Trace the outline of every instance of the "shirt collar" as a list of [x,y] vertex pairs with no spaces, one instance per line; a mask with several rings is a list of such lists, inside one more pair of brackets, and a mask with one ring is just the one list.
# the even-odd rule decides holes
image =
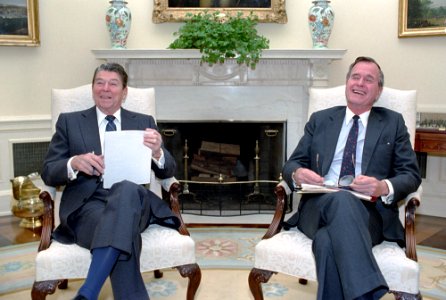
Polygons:
[[[370,114],[370,110],[359,115],[361,123],[363,124],[364,128],[368,127],[367,126],[368,120]],[[345,121],[345,123],[347,126],[355,114],[347,107],[346,110]]]
[[[98,107],[96,107],[97,119],[98,125],[100,125],[105,119],[105,118],[107,115],[102,112]],[[116,117],[115,121],[118,121],[118,123],[121,123],[121,108],[119,108],[113,115]]]

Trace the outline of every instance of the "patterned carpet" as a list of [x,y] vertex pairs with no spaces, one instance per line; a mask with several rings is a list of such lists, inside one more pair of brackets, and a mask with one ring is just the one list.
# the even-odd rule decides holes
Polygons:
[[[219,227],[215,228],[190,228],[192,238],[196,241],[196,253],[199,265],[202,269],[202,281],[196,296],[198,300],[232,299],[241,300],[252,299],[249,289],[247,280],[249,272],[253,264],[253,250],[255,245],[265,233],[265,229],[248,229],[232,227]],[[38,243],[29,243],[24,245],[4,247],[0,248],[0,299],[13,299],[18,300],[30,298],[30,288],[32,284],[34,272],[34,258]],[[421,286],[424,299],[446,299],[446,251],[420,246],[418,250],[419,261],[421,265]],[[294,299],[315,299],[317,284],[312,282],[305,286],[299,285],[296,278],[279,274],[273,276],[269,283],[263,286],[265,299],[275,299],[279,300]],[[144,274],[146,285],[152,300],[161,299],[166,300],[185,299],[187,280],[181,277],[176,270],[166,270],[162,279],[154,279],[151,272]],[[72,299],[83,280],[70,281],[68,290],[62,291],[57,291],[54,295],[50,295],[47,299]],[[108,281],[100,294],[100,300],[113,299]],[[386,295],[384,299],[393,299],[392,295]]]

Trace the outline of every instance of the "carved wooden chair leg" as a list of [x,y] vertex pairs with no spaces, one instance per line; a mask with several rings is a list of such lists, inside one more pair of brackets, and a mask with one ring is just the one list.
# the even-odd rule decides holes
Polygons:
[[163,277],[163,272],[159,270],[154,270],[154,277],[158,279]]
[[63,279],[65,280],[62,280],[58,286],[59,289],[67,289],[68,287],[68,279]]
[[184,277],[188,277],[189,281],[187,290],[187,294],[186,299],[189,300],[193,300],[201,281],[201,271],[198,265],[199,264],[193,263],[195,264],[189,264],[176,267],[183,278]]
[[255,300],[263,300],[263,293],[261,283],[267,283],[271,277],[275,272],[254,268],[253,268],[250,273],[248,279],[249,286],[252,294],[253,295]]
[[388,292],[394,294],[395,299],[398,300],[421,300],[422,298],[421,294],[420,293],[416,294],[412,294],[401,292],[394,291],[390,291]]
[[67,287],[68,280],[64,279],[66,280],[59,280],[39,281],[35,281],[32,288],[31,295],[31,299],[34,300],[44,300],[48,294],[53,294],[58,286],[62,289],[66,289]]

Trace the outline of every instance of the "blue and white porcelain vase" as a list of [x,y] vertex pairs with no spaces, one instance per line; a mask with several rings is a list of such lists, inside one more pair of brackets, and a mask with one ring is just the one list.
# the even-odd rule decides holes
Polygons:
[[310,8],[308,18],[309,26],[313,44],[313,48],[320,49],[327,48],[328,41],[331,34],[334,23],[334,12],[331,6],[329,5],[330,1],[324,0],[314,1],[313,2],[314,5]]
[[108,30],[110,34],[111,44],[112,48],[119,49],[125,49],[127,41],[131,26],[131,13],[128,7],[126,6],[127,2],[120,0],[113,0],[109,2],[111,4],[107,11],[106,16],[106,23]]

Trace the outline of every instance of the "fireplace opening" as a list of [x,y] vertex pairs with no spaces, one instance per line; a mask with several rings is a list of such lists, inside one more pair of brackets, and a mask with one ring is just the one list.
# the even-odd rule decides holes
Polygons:
[[[175,176],[181,183],[183,190],[179,197],[182,211],[191,214],[226,216],[273,212],[275,208],[275,201],[274,188],[281,178],[281,170],[285,160],[286,138],[286,122],[246,122],[210,121],[208,122],[158,122],[159,129],[163,136],[163,140],[166,147],[173,155],[177,163],[177,172]],[[292,209],[291,205],[287,206]]]

